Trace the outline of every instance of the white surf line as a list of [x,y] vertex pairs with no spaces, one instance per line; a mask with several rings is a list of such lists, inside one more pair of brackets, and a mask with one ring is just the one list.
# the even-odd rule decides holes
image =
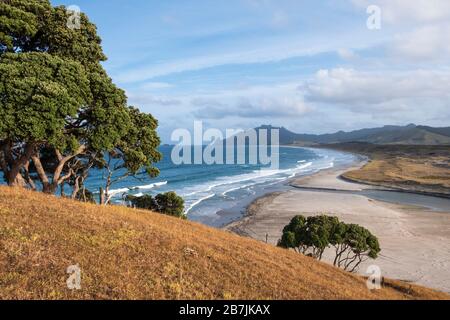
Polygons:
[[148,190],[168,184],[168,181],[163,181],[165,182],[160,182],[154,183],[147,185],[131,187],[115,189],[110,190],[109,193],[111,195],[115,195],[120,193],[124,193],[129,191],[140,190]]
[[152,189],[158,187],[163,186],[168,184],[168,181],[162,181],[164,182],[159,182],[147,185],[139,186],[132,189],[143,190]]
[[186,215],[196,206],[202,202],[215,196],[215,194],[210,194],[212,195],[209,195],[198,200],[192,204],[190,206],[184,213]]

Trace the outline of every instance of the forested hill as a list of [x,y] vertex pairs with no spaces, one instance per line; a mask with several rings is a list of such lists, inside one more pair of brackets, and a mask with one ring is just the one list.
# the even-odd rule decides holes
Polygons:
[[[450,145],[450,127],[436,128],[425,126],[420,126],[411,124],[406,126],[387,126],[376,128],[364,129],[347,132],[341,131],[335,133],[318,135],[310,134],[301,134],[295,133],[283,127],[280,128],[280,144],[287,145],[291,144],[302,145],[331,144],[335,143],[358,142],[363,142],[377,144],[391,144],[414,145]],[[278,128],[269,125],[265,125],[255,129],[263,129]]]

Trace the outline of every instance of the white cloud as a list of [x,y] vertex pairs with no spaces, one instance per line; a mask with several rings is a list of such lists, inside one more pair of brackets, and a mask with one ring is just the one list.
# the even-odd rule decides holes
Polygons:
[[164,82],[147,82],[139,86],[139,90],[144,90],[142,91],[151,90],[166,89],[174,87],[172,86],[174,85]]
[[221,119],[229,117],[269,119],[278,118],[286,118],[300,116],[305,114],[312,110],[308,107],[307,107],[302,99],[294,96],[288,97],[240,97],[229,105],[225,105],[217,101],[210,101],[206,105],[202,103],[202,107],[195,111],[195,116],[200,119]]
[[448,105],[450,98],[450,72],[419,70],[404,72],[362,72],[351,69],[338,68],[330,70],[320,70],[313,79],[303,84],[299,89],[304,93],[307,102],[323,103],[340,106],[355,112],[380,113],[391,113],[400,112],[407,118],[413,112],[426,110],[430,114],[442,112],[446,107],[449,114]]
[[349,34],[338,37],[329,36],[331,38],[324,41],[320,38],[313,37],[305,38],[300,38],[297,36],[288,36],[284,38],[269,39],[255,43],[248,43],[243,47],[234,47],[228,48],[220,54],[214,53],[203,55],[188,57],[178,60],[163,61],[134,69],[124,71],[115,75],[114,80],[120,83],[129,83],[147,80],[167,75],[189,71],[195,71],[224,65],[262,63],[276,62],[295,57],[309,56],[326,52],[334,52],[343,47],[349,47],[364,48],[369,47],[380,41],[376,38],[368,38],[362,39],[355,45],[355,34]]
[[[154,112],[165,126],[189,122],[196,118],[209,120],[214,125],[250,127],[255,123],[276,123],[294,126],[308,125],[299,131],[327,131],[393,123],[402,124],[413,122],[434,125],[448,125],[450,97],[450,0],[349,0],[346,5],[334,4],[332,0],[318,5],[325,10],[319,14],[317,5],[309,4],[305,8],[317,8],[316,15],[324,18],[318,20],[306,10],[295,12],[278,1],[268,0],[245,0],[247,7],[242,8],[248,17],[237,21],[230,19],[195,28],[195,37],[191,37],[190,20],[177,15],[183,25],[169,30],[175,30],[168,47],[182,48],[185,43],[193,47],[183,47],[189,50],[171,50],[139,65],[129,69],[123,68],[113,78],[135,90],[130,100],[144,106],[146,111]],[[382,30],[370,31],[365,28],[366,7],[373,4],[382,8]],[[290,58],[325,53],[315,59],[291,60],[275,65],[270,64]],[[236,64],[256,64],[249,67],[208,70],[204,69]],[[171,17],[159,16],[168,26],[178,23]],[[352,2],[360,8],[354,13],[347,9],[353,9]],[[199,71],[192,74],[177,75],[177,73]],[[296,90],[303,79],[310,79],[301,84],[301,90]],[[279,80],[278,86],[266,84]],[[315,74],[310,71],[328,68]],[[241,82],[247,87],[237,87]],[[141,81],[148,82],[140,86]]]
[[450,0],[417,0],[413,1],[407,0],[352,0],[353,3],[362,10],[366,8],[370,5],[376,5],[380,7],[382,16],[382,30],[378,32],[387,32],[394,31],[391,40],[386,42],[387,53],[400,60],[405,59],[415,61],[420,60],[423,62],[449,60],[450,50]]
[[162,96],[158,96],[146,93],[141,92],[129,91],[127,94],[130,104],[137,104],[138,106],[142,105],[147,106],[176,106],[181,105],[182,101],[178,99],[170,97]]
[[450,18],[450,1],[446,0],[413,0],[415,1],[407,0],[351,0],[355,5],[361,8],[366,8],[370,5],[376,5],[380,7],[382,11],[382,17],[383,21],[392,24],[417,23],[432,23],[446,20]]
[[444,60],[449,61],[450,51],[450,24],[440,24],[438,25],[429,25],[418,28],[408,33],[397,35],[392,43],[388,46],[389,52],[396,57],[427,61],[436,60]]
[[230,64],[260,63],[281,60],[296,56],[301,56],[320,52],[325,50],[320,48],[312,50],[300,44],[296,45],[299,42],[298,39],[292,44],[283,48],[272,45],[268,47],[244,51],[238,51],[221,54],[213,54],[206,56],[200,56],[188,58],[182,60],[170,61],[148,66],[133,70],[124,72],[115,76],[114,79],[119,82],[126,83],[146,80],[161,76],[188,71],[192,71]]
[[252,86],[223,91],[195,97],[191,99],[191,106],[195,108],[194,115],[200,119],[242,118],[264,119],[271,118],[290,118],[303,115],[312,111],[312,108],[304,103],[303,96],[297,91],[297,83],[285,83],[283,84],[268,86]]
[[450,52],[450,47],[449,43],[450,37],[450,0],[445,0],[351,0],[351,2],[363,12],[370,5],[375,5],[379,6],[381,10],[382,28],[380,32],[394,32],[390,41],[385,42],[388,53],[399,59],[418,60],[422,60],[423,62],[448,59]]
[[338,49],[337,52],[339,56],[340,57],[345,60],[354,60],[352,59],[358,58],[358,56],[353,50],[344,48],[340,48],[342,49]]

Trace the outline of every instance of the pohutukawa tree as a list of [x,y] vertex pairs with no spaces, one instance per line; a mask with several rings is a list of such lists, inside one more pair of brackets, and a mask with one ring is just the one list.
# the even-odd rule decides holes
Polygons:
[[[12,185],[23,184],[23,176],[33,186],[29,171],[29,162],[31,158],[40,177],[45,191],[51,191],[53,185],[57,186],[65,178],[62,174],[69,155],[74,156],[85,151],[86,146],[78,141],[76,135],[66,132],[68,118],[76,117],[80,105],[85,105],[91,100],[88,79],[81,65],[73,61],[69,61],[44,53],[35,53],[5,53],[0,56],[0,91],[1,95],[0,110],[0,131],[2,135],[2,166],[7,182]],[[40,160],[40,147],[54,147],[55,156],[59,158],[58,164],[53,172],[53,181],[49,183]]]
[[153,162],[161,160],[161,154],[157,151],[160,141],[156,133],[157,121],[149,114],[140,113],[137,108],[129,107],[129,129],[128,133],[120,138],[113,149],[107,153],[106,159],[102,159],[101,167],[105,168],[106,174],[106,180],[105,187],[101,192],[101,203],[109,203],[111,197],[110,188],[113,184],[127,177],[132,176],[137,179],[141,179],[145,176],[155,177],[159,174],[159,170],[153,166]]
[[335,217],[325,215],[305,217],[300,215],[293,218],[291,221],[283,230],[282,238],[278,241],[278,246],[286,248],[291,248],[302,254],[308,255],[318,260],[321,260],[326,249],[331,247],[334,248],[335,254],[333,264],[346,270],[352,272],[356,271],[362,263],[369,259],[376,259],[381,251],[378,240],[370,231],[356,224],[346,224],[340,221]]
[[145,172],[153,176],[158,174],[153,164],[161,159],[157,148],[160,142],[156,132],[157,122],[153,117],[128,106],[124,92],[115,86],[101,65],[106,59],[101,47],[101,40],[97,34],[96,28],[83,13],[80,17],[80,28],[68,28],[67,22],[71,14],[65,7],[53,7],[48,0],[0,0],[0,168],[7,183],[12,186],[27,186],[52,194],[60,190],[64,195],[64,185],[70,185],[72,198],[83,198],[80,192],[91,167],[105,168],[109,156],[114,158],[126,175],[135,175],[143,167]]

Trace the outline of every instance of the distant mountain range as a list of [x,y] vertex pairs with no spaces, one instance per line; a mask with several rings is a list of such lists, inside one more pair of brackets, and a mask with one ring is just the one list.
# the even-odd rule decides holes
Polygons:
[[310,134],[300,134],[292,132],[283,127],[274,127],[267,124],[255,129],[269,129],[273,128],[280,129],[280,144],[285,145],[297,145],[308,146],[320,144],[329,144],[355,142],[362,142],[376,144],[427,145],[450,145],[450,127],[435,128],[433,127],[412,124],[405,126],[387,126],[376,128],[364,129],[348,132],[340,131],[335,133],[318,135]]

